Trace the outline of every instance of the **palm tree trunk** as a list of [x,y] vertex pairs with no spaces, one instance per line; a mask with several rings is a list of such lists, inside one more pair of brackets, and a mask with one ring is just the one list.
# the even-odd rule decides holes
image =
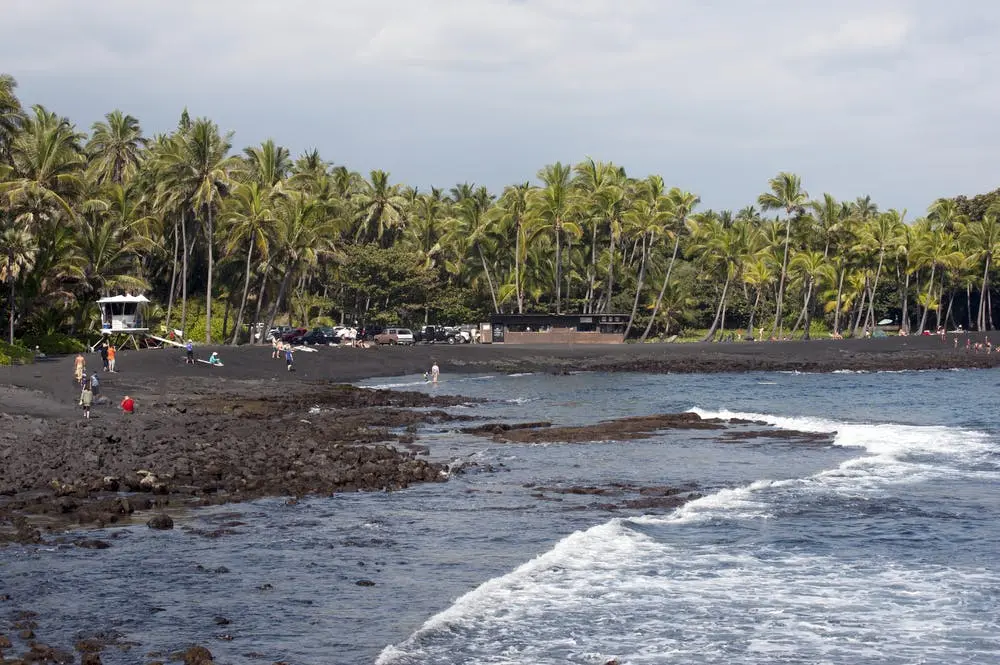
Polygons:
[[[798,330],[799,327],[806,318],[806,314],[811,296],[812,282],[810,281],[804,294],[804,303],[799,315],[793,328],[790,332],[790,336],[794,335]],[[805,332],[804,339],[809,339],[808,334],[808,328]]]
[[175,219],[174,228],[174,248],[172,260],[170,288],[168,298],[168,305],[165,324],[168,331],[170,330],[170,326],[175,290],[177,274],[178,260],[179,236],[178,225]]
[[720,298],[715,317],[711,326],[706,335],[701,341],[705,342],[712,341],[719,326],[724,306],[728,293],[728,288],[730,284],[730,278],[727,271],[727,277]]
[[640,339],[641,342],[646,340],[654,323],[657,314],[662,302],[679,249],[680,234],[679,230],[675,237],[675,243],[671,259],[665,276],[663,281],[649,321]]
[[277,296],[271,308],[267,325],[265,330],[269,330],[273,327],[275,318],[276,318],[278,309],[283,298],[292,273],[291,266],[287,266]]
[[13,273],[13,263],[14,259],[13,255],[8,255],[8,272],[9,292],[8,296],[9,318],[9,334],[8,341],[12,346],[14,343],[15,299],[15,285]]
[[908,309],[910,274],[907,270],[905,274],[901,307],[901,319],[900,323],[901,329],[908,333],[910,329]]
[[518,311],[519,315],[523,313],[523,294],[521,288],[521,270],[520,263],[521,243],[522,241],[520,223],[519,221],[515,228],[515,288]]
[[969,282],[966,289],[967,311],[967,319],[966,317],[967,330],[972,330],[971,315],[971,282]]
[[984,315],[986,309],[984,305],[986,301],[988,290],[988,276],[989,272],[991,255],[987,253],[981,285],[981,289],[979,311],[979,322],[978,329],[982,331],[986,330],[986,319]]
[[596,217],[593,221],[592,230],[591,263],[589,271],[589,283],[587,303],[586,305],[588,313],[593,313],[595,309],[594,306],[594,300],[598,259],[597,244],[598,221]]
[[[252,325],[256,328],[260,321],[260,316],[268,279],[270,266],[270,257],[266,262],[262,276],[258,294],[254,317]],[[263,343],[263,338],[267,333],[269,328],[261,330],[261,335],[254,342],[258,344]]]
[[557,219],[555,226],[555,242],[556,282],[556,315],[561,314],[561,280],[562,274],[561,251],[560,222]]
[[639,273],[635,296],[629,320],[623,336],[623,340],[627,340],[633,324],[637,312],[642,290],[644,285],[644,280],[648,255],[647,242],[647,234],[643,234],[642,241],[642,248]]
[[839,335],[840,331],[840,322],[842,302],[843,287],[843,283],[846,272],[846,267],[843,267],[840,272],[838,280],[838,287],[836,301],[834,328],[835,335]]
[[757,310],[762,294],[763,289],[758,287],[756,294],[755,300],[750,312],[747,334],[753,340],[754,321]]
[[856,318],[852,328],[852,337],[857,337],[858,331],[860,327],[862,316],[864,316],[866,300],[868,295],[868,291],[867,278],[863,287],[861,300],[859,304]]
[[810,330],[811,326],[811,317],[812,311],[811,302],[813,294],[813,285],[810,283],[809,293],[806,299],[806,303],[804,312],[805,314],[805,328],[803,336],[803,340],[810,340],[811,338]]
[[783,301],[788,261],[790,234],[790,224],[791,218],[789,214],[786,219],[786,235],[784,245],[783,260],[776,305],[776,315],[772,335],[776,334],[780,340],[782,329],[782,315]]
[[500,313],[495,287],[485,257],[480,244],[477,241],[476,245],[477,251],[480,257],[484,271],[485,272],[494,308],[495,313]]
[[943,269],[940,276],[939,297],[938,306],[936,312],[936,328],[940,328],[942,323],[942,310],[944,294],[944,286],[945,272]]
[[608,286],[605,294],[605,299],[602,305],[602,311],[607,313],[611,306],[611,301],[613,296],[614,284],[614,268],[616,252],[616,244],[613,231],[609,244]]
[[240,306],[238,312],[233,336],[230,343],[233,346],[237,345],[241,329],[245,307],[248,297],[251,268],[251,263],[254,243],[252,237],[251,238],[248,249],[245,280]]
[[873,329],[876,322],[874,311],[874,300],[876,295],[884,258],[884,251],[880,252],[879,262],[874,282],[872,288],[872,294],[869,303],[869,310],[866,319],[866,329],[870,323]]
[[205,341],[206,344],[211,344],[212,322],[212,308],[213,286],[212,280],[213,274],[213,250],[214,240],[212,211],[211,204],[207,206],[207,225],[206,229],[207,257],[208,261],[207,270],[206,322]]
[[182,274],[181,286],[182,292],[182,303],[181,326],[182,336],[186,336],[187,285],[188,279],[188,246],[186,230],[186,210],[182,210],[181,217],[181,230],[183,245]]
[[928,282],[928,287],[925,306],[923,312],[918,330],[918,334],[922,334],[925,327],[927,318],[931,303],[932,292],[934,283],[936,265],[932,263],[932,268],[930,278]]

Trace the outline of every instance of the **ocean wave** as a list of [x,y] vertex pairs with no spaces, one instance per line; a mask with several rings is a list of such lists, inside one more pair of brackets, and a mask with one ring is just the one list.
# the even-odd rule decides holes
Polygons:
[[[749,419],[784,429],[832,434],[837,445],[867,453],[804,479],[759,480],[745,486],[723,489],[686,504],[667,515],[617,518],[563,538],[549,550],[512,571],[483,583],[431,618],[403,642],[384,648],[377,665],[415,665],[434,662],[484,665],[602,663],[614,658],[631,663],[688,662],[733,662],[733,644],[745,644],[739,662],[760,664],[789,659],[799,662],[858,662],[858,644],[867,644],[864,662],[879,662],[889,652],[903,662],[947,662],[963,654],[963,645],[933,638],[960,624],[966,634],[993,640],[990,621],[974,608],[992,604],[990,589],[999,588],[1000,576],[996,571],[943,569],[907,561],[888,561],[865,555],[846,557],[835,551],[803,551],[740,538],[741,528],[716,529],[717,522],[767,520],[788,503],[807,503],[819,493],[845,501],[870,492],[879,497],[890,484],[965,473],[966,463],[994,452],[985,433],[946,427],[840,422],[828,419],[693,408],[702,418]],[[712,537],[685,538],[708,528]]]

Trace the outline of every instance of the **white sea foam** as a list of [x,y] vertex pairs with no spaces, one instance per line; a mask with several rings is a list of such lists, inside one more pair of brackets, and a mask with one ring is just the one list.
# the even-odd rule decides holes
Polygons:
[[[760,524],[784,503],[807,499],[810,494],[854,495],[881,491],[891,484],[964,473],[962,466],[990,450],[985,434],[948,428],[838,422],[825,419],[694,409],[700,416],[761,421],[780,428],[832,434],[836,445],[864,450],[863,455],[808,478],[758,481],[746,486],[722,490],[689,503],[669,515],[615,520],[567,536],[548,551],[507,574],[485,582],[430,619],[404,642],[384,648],[377,665],[411,665],[442,662],[458,665],[601,663],[615,657],[628,664],[674,663],[877,662],[941,662],[989,663],[1000,647],[989,613],[975,609],[994,607],[1000,576],[994,568],[973,570],[889,559],[877,555],[849,556],[784,548],[764,541],[740,541],[738,529],[715,529],[713,518]],[[702,538],[680,538],[691,530],[708,530]],[[969,653],[969,639],[980,645],[981,658]]]

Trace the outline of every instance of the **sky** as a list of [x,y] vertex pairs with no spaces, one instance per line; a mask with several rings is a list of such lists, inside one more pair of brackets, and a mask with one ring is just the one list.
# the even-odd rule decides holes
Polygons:
[[315,147],[325,159],[364,173],[376,168],[422,190],[472,181],[499,192],[507,184],[533,180],[544,164],[592,159],[616,162],[637,178],[653,173],[702,197],[702,208],[736,210],[752,203],[779,171],[795,171],[812,197],[828,192],[843,200],[869,194],[883,208],[905,209],[912,220],[939,196],[982,193],[999,187],[1000,134],[996,120],[1000,107],[1000,3],[975,0],[839,0],[835,3],[776,0],[115,0],[4,0],[0,13],[0,71],[14,75],[24,105],[39,103],[69,118],[83,130],[116,107],[139,118],[147,135],[172,130],[183,108],[233,131],[236,149],[272,138],[296,154]]

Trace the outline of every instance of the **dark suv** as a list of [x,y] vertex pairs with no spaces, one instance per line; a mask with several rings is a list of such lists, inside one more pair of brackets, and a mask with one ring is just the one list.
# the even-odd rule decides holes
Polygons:
[[454,330],[440,326],[427,325],[420,328],[414,335],[415,341],[421,343],[443,343],[454,344],[459,342],[457,334]]

